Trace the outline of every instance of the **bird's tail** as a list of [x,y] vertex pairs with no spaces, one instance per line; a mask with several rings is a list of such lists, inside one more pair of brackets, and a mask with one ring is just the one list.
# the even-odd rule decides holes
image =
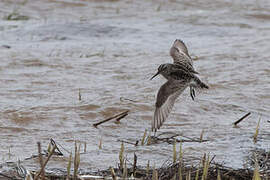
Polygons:
[[205,89],[209,89],[209,86],[207,85],[203,82],[196,76],[195,76],[193,80],[193,83],[192,83],[195,88]]

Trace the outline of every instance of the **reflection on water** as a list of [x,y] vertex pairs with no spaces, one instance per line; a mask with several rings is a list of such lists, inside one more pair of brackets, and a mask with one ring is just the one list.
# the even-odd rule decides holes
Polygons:
[[[185,154],[199,156],[206,151],[216,155],[215,161],[222,161],[236,167],[241,167],[246,153],[256,147],[269,149],[269,111],[270,107],[269,34],[269,17],[270,3],[266,1],[236,1],[230,2],[221,0],[213,2],[184,1],[146,1],[64,1],[30,1],[23,3],[5,1],[1,2],[1,17],[6,17],[14,10],[30,19],[26,21],[9,21],[4,18],[0,21],[0,84],[0,95],[1,103],[0,110],[1,158],[2,162],[26,158],[37,152],[36,142],[41,141],[43,147],[47,146],[50,138],[54,139],[69,151],[73,151],[75,139],[87,143],[87,152],[81,155],[82,168],[91,169],[103,169],[116,164],[121,140],[134,142],[140,139],[146,129],[150,129],[150,122],[153,115],[155,96],[158,89],[165,80],[160,77],[152,81],[148,80],[155,72],[159,64],[171,61],[168,51],[174,40],[179,37],[185,41],[192,55],[198,56],[198,60],[194,62],[195,68],[200,74],[201,79],[211,86],[210,90],[200,93],[194,102],[190,100],[187,91],[177,102],[172,113],[160,132],[175,132],[190,137],[199,138],[201,131],[205,132],[204,137],[210,141],[203,143],[184,143]],[[148,146],[125,145],[128,158],[133,156],[133,152],[137,153],[139,164],[145,164],[149,160],[159,166],[172,155],[172,146],[165,143]],[[119,123],[109,122],[94,128],[91,124],[127,109],[132,112]],[[240,123],[240,128],[233,128],[232,123],[247,112],[252,112],[251,116]],[[260,132],[257,144],[253,144],[252,138],[259,118],[261,116]],[[50,166],[63,167],[67,164],[66,160],[53,159],[56,161]],[[25,166],[36,168],[31,160]],[[101,138],[103,143],[103,150],[98,148]],[[120,100],[121,96],[135,101]],[[82,98],[81,102],[78,99],[79,88]],[[67,157],[69,152],[64,152]]]

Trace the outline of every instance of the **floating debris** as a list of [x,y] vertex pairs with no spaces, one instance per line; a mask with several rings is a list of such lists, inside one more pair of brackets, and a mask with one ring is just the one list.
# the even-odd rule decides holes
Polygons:
[[238,120],[233,123],[235,127],[236,125],[237,127],[238,122],[239,123],[251,114],[251,112],[249,112],[246,114]]
[[118,121],[128,115],[129,110],[127,110],[125,111],[120,113],[108,118],[92,125],[95,127],[97,127],[99,125],[109,121],[113,119],[118,118],[116,120]]
[[5,20],[12,21],[25,20],[29,20],[30,18],[28,16],[22,15],[16,12],[13,12],[8,15],[9,16],[4,17]]

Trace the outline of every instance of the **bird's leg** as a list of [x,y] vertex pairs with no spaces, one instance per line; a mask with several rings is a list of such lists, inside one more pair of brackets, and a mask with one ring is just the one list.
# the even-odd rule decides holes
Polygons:
[[192,88],[193,96],[194,97],[196,97],[195,90],[195,88]]
[[195,94],[195,90],[193,86],[190,86],[190,95],[193,101],[194,101],[194,99],[196,95]]
[[193,93],[192,89],[193,90],[192,86],[190,86],[190,95],[193,101],[194,101]]

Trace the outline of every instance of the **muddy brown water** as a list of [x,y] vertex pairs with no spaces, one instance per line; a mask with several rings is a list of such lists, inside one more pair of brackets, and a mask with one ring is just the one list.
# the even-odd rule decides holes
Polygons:
[[[245,156],[254,148],[270,149],[270,107],[270,1],[265,0],[229,1],[224,0],[208,1],[187,0],[183,1],[132,1],[128,0],[118,1],[80,1],[64,0],[58,1],[48,0],[6,1],[0,2],[0,125],[0,158],[1,162],[22,160],[38,152],[36,142],[40,141],[45,149],[51,137],[69,151],[73,151],[75,139],[87,143],[86,153],[81,155],[81,169],[87,170],[104,169],[117,164],[121,140],[133,142],[141,138],[146,128],[150,131],[150,123],[152,118],[156,93],[165,80],[161,77],[149,80],[161,63],[171,62],[168,49],[177,37],[185,41],[192,56],[199,58],[194,63],[195,68],[200,74],[200,78],[209,84],[211,88],[198,94],[194,102],[186,91],[178,100],[169,118],[159,132],[181,133],[192,138],[199,138],[202,130],[204,130],[204,139],[210,140],[204,143],[188,142],[183,144],[185,156],[201,157],[204,152],[216,155],[215,160],[237,168],[245,165]],[[131,160],[135,151],[138,157],[138,164],[143,165],[149,160],[151,165],[159,167],[172,156],[172,145],[162,143],[149,146],[134,146],[125,143],[125,155]],[[119,123],[109,122],[94,128],[91,124],[128,109],[132,112]],[[49,163],[48,168],[63,168],[67,166],[68,153],[63,150],[66,158],[55,158]],[[28,17],[30,20],[6,21],[8,15],[15,12]],[[233,128],[232,123],[248,112],[252,114],[241,123],[238,128]],[[261,116],[258,141],[255,145],[252,138],[258,121]],[[39,166],[37,160],[24,162],[25,168],[35,169]],[[121,97],[131,99],[137,102],[121,101]],[[79,88],[83,100],[78,100]],[[98,148],[102,138],[102,150]]]

